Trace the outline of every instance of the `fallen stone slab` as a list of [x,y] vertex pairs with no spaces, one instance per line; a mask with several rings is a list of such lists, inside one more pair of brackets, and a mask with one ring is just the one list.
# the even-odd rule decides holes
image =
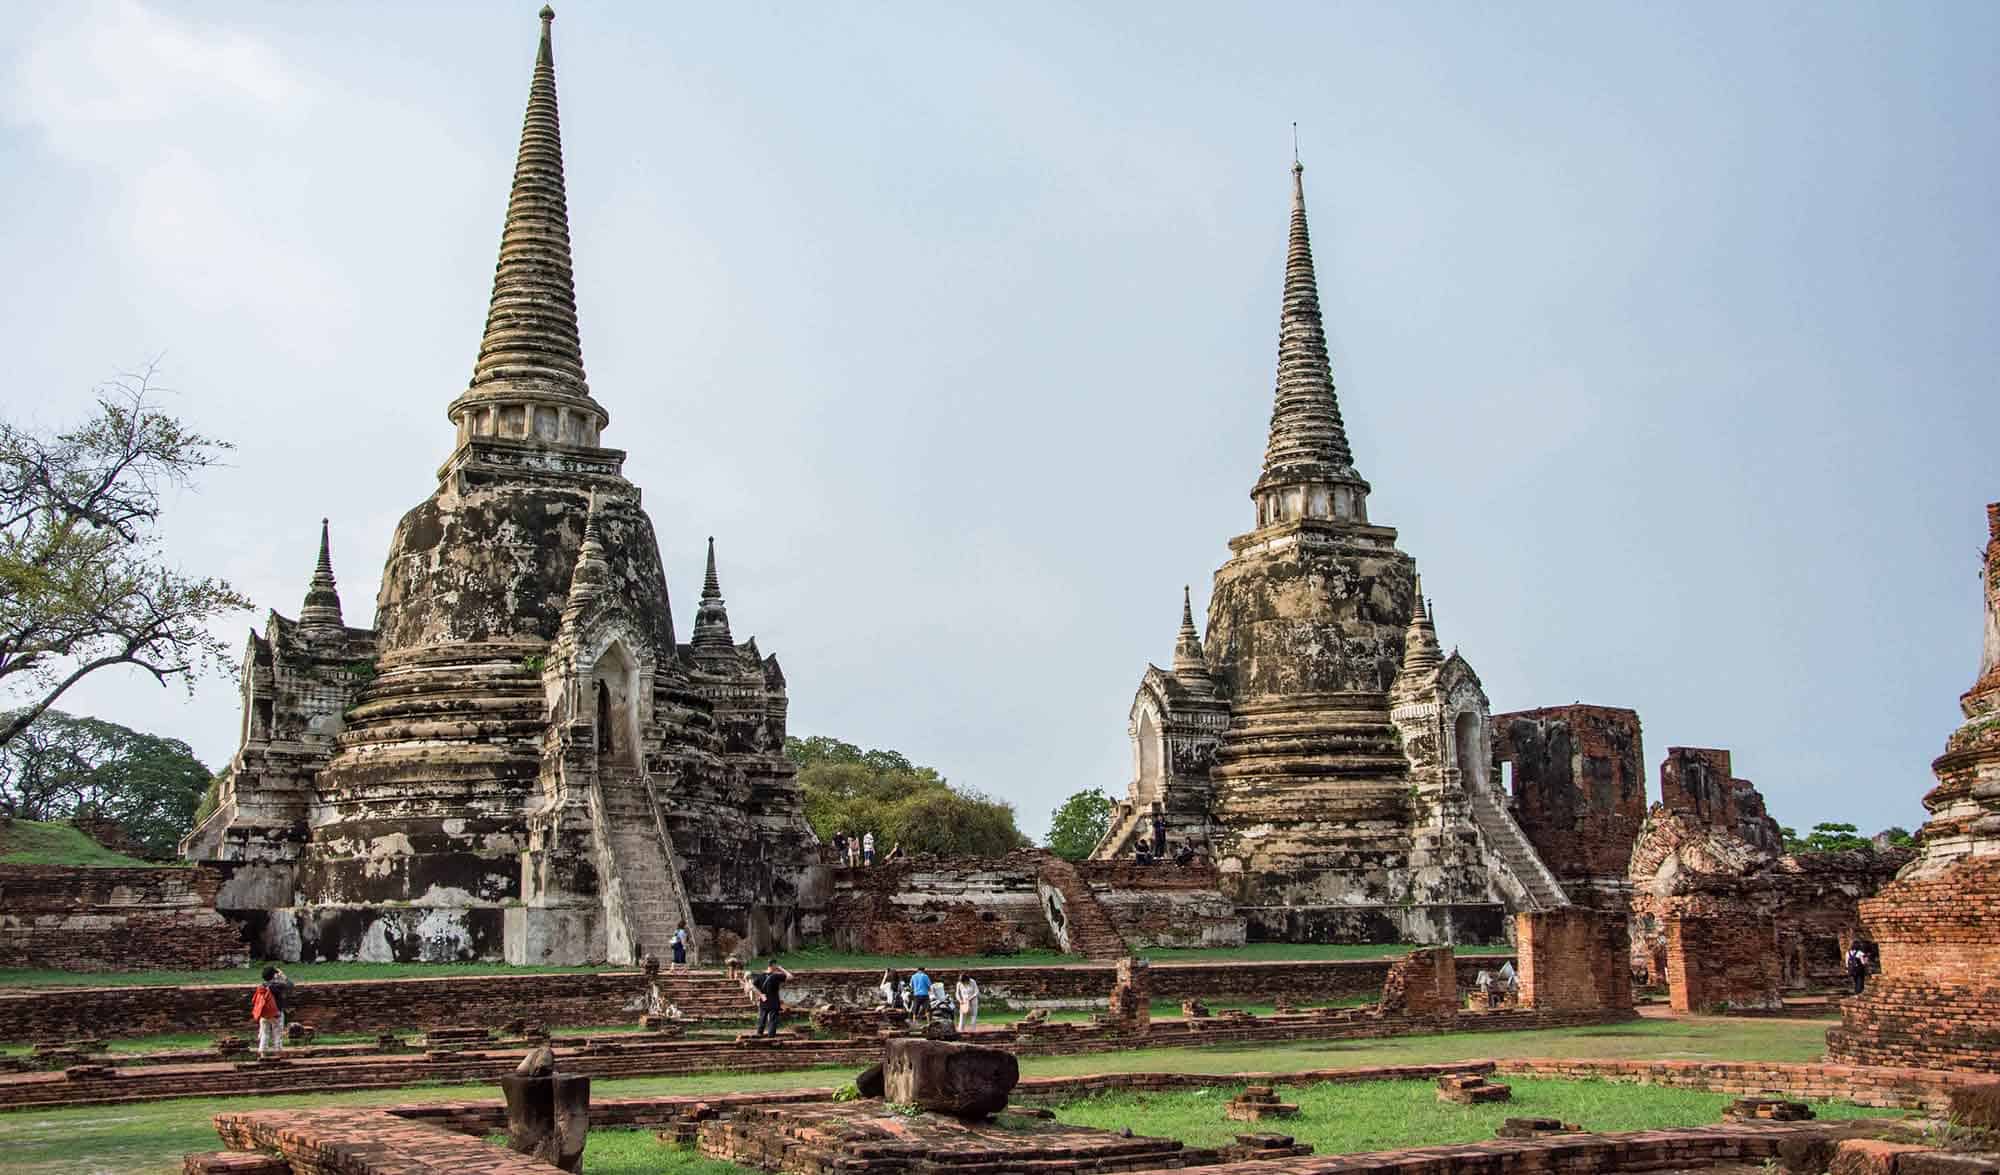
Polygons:
[[884,1097],[891,1102],[913,1104],[931,1111],[972,1118],[985,1118],[1004,1109],[1019,1079],[1019,1063],[1011,1052],[986,1046],[899,1036],[886,1042],[883,1065]]

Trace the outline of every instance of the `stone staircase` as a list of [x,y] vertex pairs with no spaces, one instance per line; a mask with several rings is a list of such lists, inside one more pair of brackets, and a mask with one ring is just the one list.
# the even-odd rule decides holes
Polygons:
[[664,837],[648,782],[634,772],[603,774],[598,781],[602,804],[598,824],[604,852],[611,866],[603,880],[615,902],[614,917],[621,915],[627,933],[625,953],[611,943],[612,961],[638,963],[649,953],[667,961],[674,930],[685,921],[692,931],[693,921],[671,849]]
[[1113,819],[1105,834],[1094,848],[1091,855],[1093,859],[1115,859],[1130,855],[1137,831],[1146,813],[1144,809],[1121,801],[1114,810]]
[[1069,952],[1093,960],[1119,959],[1127,955],[1130,950],[1109,917],[1071,863],[1053,856],[1046,856],[1038,871],[1038,882],[1061,893],[1067,928]]
[[1479,788],[1467,789],[1469,806],[1487,852],[1500,862],[1525,894],[1531,909],[1543,910],[1566,906],[1570,903],[1557,880],[1544,864],[1521,828],[1490,791]]

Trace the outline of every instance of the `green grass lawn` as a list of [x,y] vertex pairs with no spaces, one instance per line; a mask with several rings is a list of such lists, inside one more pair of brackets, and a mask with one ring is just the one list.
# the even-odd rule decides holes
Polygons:
[[[1440,1102],[1430,1081],[1390,1081],[1348,1085],[1327,1083],[1279,1088],[1280,1100],[1300,1105],[1298,1117],[1262,1124],[1235,1122],[1224,1117],[1223,1106],[1242,1086],[1151,1094],[1113,1094],[1076,1101],[1056,1108],[1059,1121],[1114,1130],[1128,1127],[1137,1135],[1176,1138],[1191,1145],[1222,1147],[1246,1130],[1277,1129],[1313,1146],[1322,1155],[1490,1140],[1505,1118],[1523,1116],[1559,1118],[1598,1133],[1717,1124],[1729,1094],[1605,1082],[1502,1078],[1513,1090],[1512,1101],[1468,1106]],[[1815,1103],[1819,1117],[1900,1116],[1902,1111],[1879,1110],[1842,1103]]]
[[[1623,1025],[1510,1033],[1467,1033],[1370,1041],[1304,1041],[1271,1045],[1139,1050],[1107,1054],[1022,1058],[1022,1071],[1029,1076],[1121,1071],[1262,1072],[1536,1056],[1624,1058],[1806,1061],[1818,1058],[1824,1047],[1824,1021],[1727,1019],[1642,1020]],[[497,1095],[495,1087],[428,1087],[335,1094],[189,1099],[131,1105],[0,1112],[0,1150],[10,1174],[39,1175],[85,1171],[116,1175],[177,1172],[182,1153],[218,1147],[209,1116],[224,1110],[309,1106],[398,1104]],[[725,1092],[844,1084],[852,1074],[847,1067],[765,1074],[721,1073],[684,1076],[610,1079],[594,1082],[594,1093],[601,1097]]]
[[96,867],[171,867],[174,863],[150,862],[113,851],[97,843],[74,826],[67,823],[17,820],[0,829],[0,864],[33,865],[62,865]]

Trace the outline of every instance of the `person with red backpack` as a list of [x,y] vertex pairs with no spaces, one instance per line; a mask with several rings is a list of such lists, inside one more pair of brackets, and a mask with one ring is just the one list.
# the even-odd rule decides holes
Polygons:
[[273,989],[273,982],[279,974],[277,968],[267,966],[262,973],[262,980],[255,990],[252,1003],[252,1017],[257,1029],[257,1052],[260,1059],[265,1059],[267,1047],[274,1053],[282,1053],[282,1013],[277,996]]

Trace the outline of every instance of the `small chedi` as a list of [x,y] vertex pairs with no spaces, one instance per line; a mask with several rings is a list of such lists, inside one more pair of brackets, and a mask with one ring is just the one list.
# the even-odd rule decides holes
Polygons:
[[1569,900],[1489,785],[1488,702],[1478,677],[1462,655],[1443,652],[1411,558],[1396,546],[1396,531],[1370,519],[1368,482],[1356,470],[1334,389],[1309,239],[1301,167],[1295,164],[1274,408],[1263,469],[1252,489],[1256,526],[1230,542],[1231,558],[1215,573],[1205,636],[1197,634],[1186,598],[1171,669],[1148,666],[1129,715],[1135,775],[1095,856],[1115,859],[1165,840],[1215,859],[1223,892],[1247,918],[1249,938],[1302,941],[1491,941],[1503,937],[1506,912],[1559,907]]
[[549,11],[545,8],[486,325],[469,387],[445,408],[457,434],[432,495],[405,515],[390,543],[371,628],[347,625],[323,524],[318,563],[297,619],[272,614],[244,651],[242,745],[230,764],[216,811],[184,840],[183,854],[226,873],[217,907],[253,922],[265,958],[502,959],[514,963],[632,962],[665,946],[679,924],[694,929],[698,951],[797,944],[822,900],[808,858],[814,846],[783,743],[788,698],[778,661],[732,636],[710,542],[706,578],[688,641],[678,639],[655,528],[622,471],[624,453],[602,446],[610,415],[586,383],[576,315]]
[[1923,798],[1930,818],[1917,835],[1919,853],[1890,884],[1860,906],[1861,921],[1880,952],[1881,973],[1862,995],[1842,1002],[1842,1024],[1828,1033],[1828,1059],[1839,1062],[1957,1068],[2000,1073],[2000,502],[1986,506],[1990,537],[1984,553],[1985,607],[1982,651],[1976,681],[1960,700],[1965,722],[1948,738],[1945,753],[1932,763],[1938,785]]

